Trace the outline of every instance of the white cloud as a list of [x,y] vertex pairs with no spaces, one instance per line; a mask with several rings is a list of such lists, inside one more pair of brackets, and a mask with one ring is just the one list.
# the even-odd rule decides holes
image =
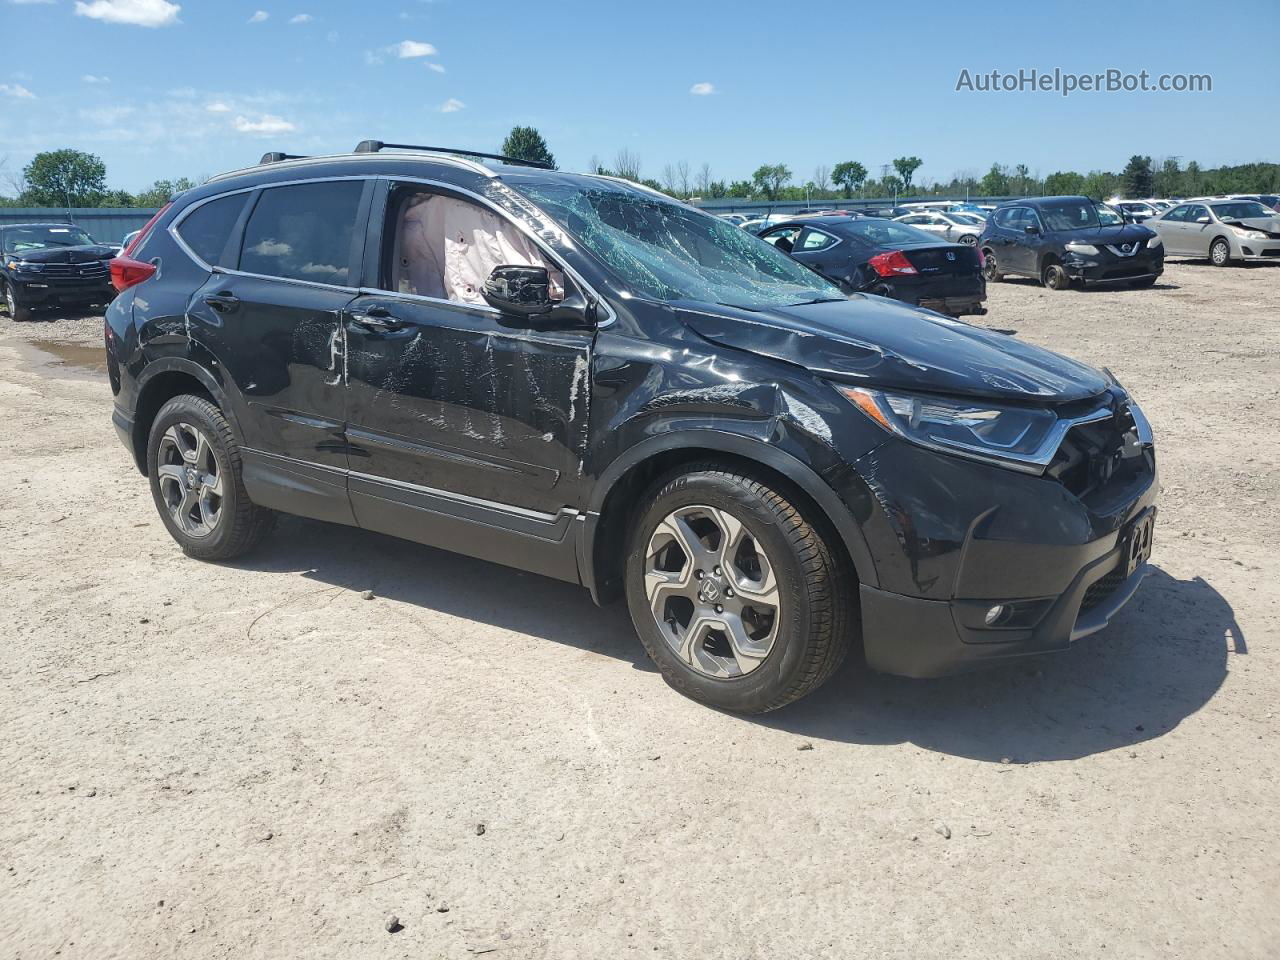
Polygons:
[[265,22],[269,17],[269,13],[262,10],[258,10],[246,21],[251,24]]
[[296,15],[290,19],[289,24],[304,24],[312,21],[313,18],[310,14],[302,13]]
[[388,52],[394,52],[399,58],[408,59],[435,55],[437,51],[433,44],[410,40],[405,40],[388,48]]
[[327,42],[334,45],[339,40],[340,36],[337,30],[331,30],[327,33],[326,38]]
[[424,65],[430,70],[442,74],[446,72],[446,70],[444,66],[438,63],[429,62]]
[[714,94],[717,92],[713,84],[709,82],[700,82],[692,85],[689,91],[690,94],[698,96],[705,96]]
[[278,116],[263,113],[257,120],[252,120],[242,115],[236,116],[233,122],[235,129],[241,133],[260,134],[274,134],[294,131],[297,127],[292,123]]
[[106,76],[98,76],[90,74],[86,74],[81,77],[82,82],[89,84],[105,84],[110,83],[110,78]]
[[220,101],[215,101],[206,105],[205,110],[211,113],[225,113],[230,112],[232,108],[224,102]]
[[140,26],[152,28],[177,24],[180,5],[166,0],[76,0],[75,14],[106,22]]
[[439,108],[440,112],[445,113],[457,112],[465,108],[465,104],[461,101],[455,98],[449,98]]
[[6,84],[0,83],[0,96],[5,96],[20,99],[35,99],[35,94],[25,87],[19,84]]

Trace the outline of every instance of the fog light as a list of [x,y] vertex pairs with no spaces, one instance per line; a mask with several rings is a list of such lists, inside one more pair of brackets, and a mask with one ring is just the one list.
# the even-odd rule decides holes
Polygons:
[[1007,609],[1005,605],[998,604],[989,608],[984,617],[985,624],[989,626],[995,626],[1004,616]]

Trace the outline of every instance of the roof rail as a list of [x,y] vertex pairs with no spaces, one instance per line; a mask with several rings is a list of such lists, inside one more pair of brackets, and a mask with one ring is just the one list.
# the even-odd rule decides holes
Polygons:
[[495,160],[509,164],[527,166],[544,169],[554,169],[551,165],[542,161],[528,160],[501,155],[455,148],[393,143],[387,143],[377,140],[364,140],[358,144],[353,152],[357,154],[376,153],[386,148],[419,151]]
[[259,161],[260,165],[280,162],[288,160],[309,159],[304,155],[294,155],[281,152],[266,152]]

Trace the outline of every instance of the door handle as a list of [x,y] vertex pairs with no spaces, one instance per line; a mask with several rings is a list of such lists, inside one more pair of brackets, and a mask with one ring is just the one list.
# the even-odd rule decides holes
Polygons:
[[406,323],[393,316],[385,307],[373,306],[362,312],[353,312],[348,315],[354,324],[373,332],[394,332],[404,328]]
[[228,291],[223,291],[216,294],[209,295],[204,298],[204,302],[216,311],[222,313],[231,312],[239,306],[240,302],[239,298]]

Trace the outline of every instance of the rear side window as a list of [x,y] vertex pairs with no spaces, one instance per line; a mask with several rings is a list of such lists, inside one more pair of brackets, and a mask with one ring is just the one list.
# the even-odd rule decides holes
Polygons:
[[992,219],[999,226],[1009,228],[1015,226],[1018,212],[1017,208],[1006,208],[996,211]]
[[176,232],[201,261],[211,266],[224,265],[224,253],[236,223],[250,194],[241,193],[215,199],[201,205],[183,219]]
[[800,241],[798,250],[810,252],[826,249],[836,243],[836,238],[816,230],[810,229],[805,232]]
[[265,189],[246,225],[239,269],[249,273],[344,286],[349,284],[353,237],[363,185],[362,181],[337,181],[294,185]]

